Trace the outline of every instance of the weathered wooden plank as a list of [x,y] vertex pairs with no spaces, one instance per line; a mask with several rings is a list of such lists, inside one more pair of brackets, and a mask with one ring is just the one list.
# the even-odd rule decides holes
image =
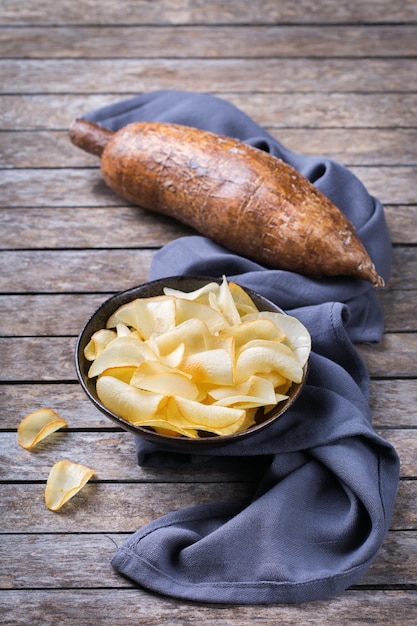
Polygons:
[[384,204],[414,204],[415,200],[416,187],[415,182],[417,178],[417,167],[390,167],[386,166],[380,167],[369,167],[355,166],[350,169],[363,183],[371,194],[377,197]]
[[388,288],[394,290],[402,289],[405,290],[414,288],[413,286],[415,271],[415,263],[417,259],[415,252],[415,248],[413,246],[405,247],[398,246],[393,248],[393,263],[391,276],[387,284]]
[[[415,426],[415,412],[413,409],[417,404],[417,380],[372,380],[370,391],[370,406],[373,418],[374,427],[379,428],[406,428]],[[387,432],[386,435],[389,439],[391,434]]]
[[0,94],[36,94],[41,92],[56,93],[92,93],[114,91],[116,83],[118,92],[145,91],[161,88],[161,84],[166,88],[177,89],[179,85],[188,90],[225,92],[236,91],[245,93],[249,91],[282,92],[290,91],[307,92],[316,91],[329,93],[350,91],[375,92],[396,91],[400,93],[415,92],[416,60],[408,58],[392,58],[362,59],[360,63],[355,59],[313,59],[305,58],[243,59],[184,59],[167,59],[160,59],[126,59],[0,60],[0,72],[3,78],[0,84]]
[[[9,250],[68,248],[96,248],[109,247],[114,248],[159,247],[178,237],[195,234],[191,229],[172,219],[146,211],[132,205],[112,207],[49,207],[21,208],[17,207],[0,209],[0,249]],[[417,206],[384,206],[393,244],[417,244]],[[394,254],[399,258],[406,253],[399,249]],[[380,292],[386,298],[386,292]],[[408,294],[403,294],[406,299]]]
[[399,377],[403,376],[412,377],[416,377],[417,373],[417,334],[407,333],[395,334],[397,333],[384,334],[381,342],[377,344],[363,344],[358,347],[359,352],[364,360],[372,376],[377,377]]
[[[173,511],[197,504],[223,501],[241,501],[244,507],[246,499],[250,497],[254,489],[247,483],[238,482],[230,483],[157,483],[142,483],[132,482],[108,483],[96,482],[92,480],[57,512],[48,511],[44,502],[45,483],[31,484],[0,484],[1,506],[3,510],[2,533],[82,533],[133,532],[156,518]],[[415,480],[402,480],[399,486],[395,510],[391,524],[391,530],[417,530],[417,485]]]
[[[2,566],[0,577],[0,585],[1,589],[30,589],[35,578],[40,589],[56,589],[58,579],[61,587],[68,589],[99,588],[132,588],[133,583],[115,572],[109,563],[116,550],[126,539],[126,535],[110,533],[105,535],[99,534],[40,535],[34,534],[4,535],[0,537],[0,551]],[[355,586],[355,590],[370,585],[412,587],[417,577],[417,537],[415,532],[390,532],[387,537],[375,562],[361,580]],[[25,562],[25,571],[16,572],[16,561]],[[83,554],[83,567],[80,567],[80,554]]]
[[[105,293],[121,291],[142,283],[147,280],[150,263],[154,252],[150,250],[132,250],[102,249],[104,250],[56,251],[40,251],[0,252],[0,265],[2,269],[0,276],[0,291],[8,293],[25,293],[47,292],[52,293],[93,291]],[[8,268],[7,263],[13,264]]]
[[[54,295],[16,295],[0,296],[0,316],[6,321],[2,328],[2,336],[9,336],[15,335],[19,336],[36,335],[50,336],[59,335],[78,335],[83,326],[90,316],[111,294],[90,294],[86,295],[76,294],[58,294]],[[56,322],[59,318],[59,329]]]
[[[0,265],[2,269],[0,276],[0,293],[9,294],[30,293],[34,294],[39,293],[91,292],[100,293],[117,292],[141,284],[147,280],[150,266],[155,251],[150,249],[102,249],[83,250],[37,250],[0,251]],[[394,250],[394,264],[392,276],[388,284],[391,289],[416,290],[416,256],[413,248],[401,247]],[[118,227],[116,222],[114,228]]]
[[[80,25],[171,24],[210,24],[214,26],[221,24],[256,24],[303,23],[317,24],[326,23],[333,24],[348,23],[359,24],[389,23],[393,21],[392,6],[385,0],[375,0],[365,5],[359,0],[330,4],[325,0],[317,0],[312,7],[308,0],[302,0],[294,5],[293,0],[282,0],[278,3],[261,0],[254,5],[232,0],[228,2],[202,2],[185,4],[179,0],[157,0],[150,3],[144,0],[138,0],[133,3],[128,0],[102,0],[99,12],[92,0],[84,0],[75,4],[69,0],[64,0],[57,4],[51,0],[39,0],[35,3],[26,0],[22,0],[17,4],[12,0],[3,0],[0,13],[0,23],[7,25],[49,25],[71,24]],[[405,0],[395,8],[395,22],[411,22],[417,20],[417,11],[413,0]]]
[[[2,319],[2,335],[7,336],[25,336],[32,334],[39,336],[58,335],[78,335],[85,322],[98,306],[112,294],[55,294],[29,295],[8,295],[0,296],[0,315]],[[415,307],[417,295],[415,290],[400,291],[384,290],[377,295],[382,304],[385,317],[385,328],[386,332],[416,331]],[[59,329],[56,323],[56,319],[60,320]]]
[[28,620],[41,623],[45,626],[56,626],[58,620],[64,626],[72,626],[79,622],[79,616],[83,615],[83,626],[95,626],[99,623],[114,626],[124,626],[134,619],[136,624],[145,624],[149,626],[172,626],[176,624],[204,624],[208,626],[251,626],[255,623],[265,626],[274,626],[278,623],[283,623],[287,626],[313,626],[318,623],[351,626],[353,615],[363,624],[377,623],[382,626],[414,626],[417,603],[417,591],[363,591],[349,590],[337,597],[315,602],[298,605],[283,604],[262,606],[244,606],[192,603],[166,598],[138,589],[95,590],[56,590],[34,591],[5,590],[0,597],[3,610],[4,626],[27,626]]
[[[209,90],[211,94],[221,97],[243,110],[261,125],[270,129],[279,139],[286,128],[302,133],[299,139],[299,151],[325,154],[331,150],[332,154],[339,155],[337,140],[342,140],[341,150],[355,150],[355,134],[349,135],[361,129],[374,129],[369,148],[384,153],[383,142],[384,132],[394,132],[394,140],[390,142],[395,153],[399,158],[401,149],[407,153],[412,147],[395,144],[395,136],[402,128],[415,127],[415,111],[417,104],[417,95],[413,92],[402,94],[400,99],[396,92],[372,93],[337,92],[327,93],[311,92],[300,94],[292,91],[276,93],[271,84],[271,89],[263,93],[256,92],[253,88],[247,93],[217,92],[213,89]],[[134,84],[126,93],[116,89],[114,84],[109,94],[42,94],[0,95],[0,130],[54,130],[66,132],[71,121],[84,113],[131,97],[140,91]],[[335,145],[332,146],[332,136],[319,150],[315,138],[315,127],[319,127],[319,133],[335,133]],[[385,150],[386,159],[390,150],[388,145]],[[343,128],[351,129],[346,137]],[[312,140],[311,151],[308,145]]]
[[[3,170],[0,182],[0,207],[27,207],[120,206],[126,204],[106,186],[100,174],[98,168],[84,169],[61,168],[57,169],[27,169]],[[399,166],[394,168],[386,166],[355,166],[350,169],[365,185],[371,194],[377,197],[385,204],[415,204],[415,181],[417,177],[417,166]]]
[[108,418],[95,408],[87,398],[80,385],[74,381],[74,383],[50,383],[34,384],[30,383],[4,384],[0,385],[0,403],[1,429],[16,429],[19,421],[29,413],[42,408],[49,407],[54,409],[73,428],[94,429],[111,428],[111,424]]
[[[351,128],[342,118],[340,122],[343,128],[333,129],[322,128],[316,129],[266,128],[273,136],[290,149],[296,152],[312,155],[320,155],[337,160],[347,166],[358,165],[386,165],[398,166],[415,165],[417,161],[417,130],[413,128],[405,128],[393,130],[377,128]],[[75,147],[70,143],[67,130],[61,131],[3,131],[0,149],[0,168],[58,167],[96,167],[99,159]],[[384,124],[392,123],[386,115]],[[417,93],[414,104],[417,109]]]
[[[45,382],[71,381],[75,379],[75,371],[73,363],[76,337],[24,337],[0,338],[0,345],[3,362],[9,364],[0,375],[0,382],[28,382],[32,381]],[[363,344],[357,347],[367,366],[371,376],[388,378],[417,377],[417,361],[415,357],[417,350],[417,334],[407,333],[393,333],[383,335],[381,343],[377,344]],[[15,357],[17,353],[20,357],[18,362]]]
[[[0,476],[2,481],[40,481],[45,480],[55,459],[69,456],[75,461],[94,468],[96,480],[109,481],[151,481],[172,482],[175,478],[179,482],[190,481],[190,477],[184,479],[184,473],[172,471],[172,475],[168,480],[166,471],[145,471],[138,468],[134,446],[134,438],[130,433],[117,431],[107,432],[75,432],[63,429],[39,443],[33,451],[25,450],[19,446],[15,432],[2,434],[0,445]],[[417,457],[417,432],[412,429],[383,429],[378,431],[381,436],[394,445],[401,460],[401,477],[409,479],[417,478],[417,469],[415,461]],[[249,479],[249,470],[234,475],[235,480],[244,481]],[[209,471],[206,480],[219,481],[219,477]],[[197,471],[193,478],[195,482],[200,479],[203,473]],[[72,424],[71,416],[67,421],[70,428]],[[251,479],[255,480],[255,473]],[[113,425],[109,420],[108,425]]]
[[336,25],[282,26],[235,25],[218,25],[214,28],[206,26],[167,26],[163,28],[150,26],[89,26],[80,28],[75,26],[10,27],[0,29],[0,44],[3,58],[156,58],[161,57],[254,58],[258,57],[269,58],[278,56],[293,57],[389,57],[410,56],[417,53],[415,27],[411,25],[376,25],[372,27]]
[[98,248],[107,247],[116,248],[159,247],[174,239],[195,232],[173,219],[160,215],[156,215],[132,205],[113,207],[85,207],[26,208],[0,209],[0,248],[13,249],[89,248]]
[[[1,337],[0,342],[0,352],[2,356],[2,363],[8,363],[0,373],[0,381],[13,382],[21,382],[37,380],[43,382],[73,381],[76,379],[74,361],[76,337],[53,337],[38,339],[29,338],[9,339]],[[19,354],[19,360],[15,356]]]
[[384,205],[384,209],[392,241],[397,244],[401,243],[416,244],[417,242],[417,208],[413,206],[394,206]]
[[389,289],[379,292],[378,297],[383,307],[385,328],[386,332],[395,332],[404,331],[411,332],[415,331],[416,322],[412,319],[414,318],[417,299],[417,292],[414,290],[399,291]]
[[[67,421],[70,428],[94,429],[111,428],[111,424],[108,419],[91,404],[78,383],[45,383],[39,384],[18,382],[18,384],[2,384],[0,390],[1,429],[16,429],[17,425],[24,416],[30,412],[45,407],[51,407]],[[372,412],[374,427],[378,429],[411,428],[415,426],[415,407],[417,403],[417,380],[371,380],[370,408]],[[390,439],[390,432],[385,435]]]
[[242,504],[252,494],[246,483],[162,483],[156,484],[122,483],[104,483],[91,481],[58,512],[49,511],[44,502],[45,484],[0,484],[1,505],[7,515],[2,515],[2,533],[23,533],[120,532],[133,532],[153,520],[172,511],[194,505],[225,500],[242,501]]
[[30,206],[34,207],[51,206],[65,206],[69,207],[102,205],[117,206],[124,204],[105,184],[100,175],[98,168],[88,170],[64,169],[36,169],[4,170],[0,182],[0,189],[1,195],[0,206]]
[[[138,466],[135,450],[135,437],[126,431],[116,430],[78,432],[69,430],[73,425],[71,412],[67,411],[69,429],[61,429],[40,443],[31,451],[21,448],[17,442],[16,432],[2,433],[0,444],[0,481],[17,482],[40,482],[45,481],[55,460],[61,458],[70,458],[76,462],[81,463],[94,469],[95,473],[94,479],[102,481],[110,481],[156,483],[209,483],[224,482],[248,483],[247,490],[252,489],[251,485],[263,471],[248,459],[246,468],[232,470],[223,468],[181,468],[177,469],[155,468],[142,468]],[[406,430],[402,439],[410,442],[410,446],[415,448],[413,438],[409,439]],[[112,423],[107,419],[106,426],[111,427]]]

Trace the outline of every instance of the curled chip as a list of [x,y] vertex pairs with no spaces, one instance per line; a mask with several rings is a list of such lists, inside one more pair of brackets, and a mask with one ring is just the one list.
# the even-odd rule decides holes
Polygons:
[[82,465],[67,460],[63,460],[54,464],[47,480],[45,491],[45,503],[48,508],[53,511],[59,510],[65,502],[66,502],[79,492],[83,486],[87,483],[94,474],[94,470]]
[[311,347],[311,339],[307,330],[296,318],[277,312],[259,311],[249,294],[236,284],[223,279],[220,283],[211,282],[191,293],[165,287],[163,295],[133,300],[123,305],[110,316],[105,329],[96,331],[85,348],[85,358],[91,362],[87,377],[96,379],[97,395],[103,405],[114,414],[136,426],[145,426],[163,434],[196,438],[208,433],[223,436],[242,432],[255,424],[255,413],[262,407],[265,416],[276,405],[287,400],[289,390],[293,384],[301,383]]
[[49,408],[44,408],[31,413],[21,420],[17,430],[17,436],[19,445],[26,449],[31,449],[42,440],[60,428],[67,426],[67,422],[59,416],[56,412]]

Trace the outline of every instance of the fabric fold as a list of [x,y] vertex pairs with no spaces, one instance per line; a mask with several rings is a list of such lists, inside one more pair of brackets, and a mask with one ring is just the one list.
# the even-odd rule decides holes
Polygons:
[[[310,601],[333,596],[358,581],[376,558],[390,524],[399,477],[399,461],[394,447],[374,431],[369,408],[369,374],[353,343],[379,341],[383,331],[383,315],[374,289],[366,282],[351,278],[314,279],[283,270],[272,270],[237,255],[203,237],[197,235],[175,239],[155,254],[150,273],[150,280],[175,275],[225,276],[266,296],[305,324],[312,336],[312,350],[307,383],[296,403],[276,423],[246,439],[202,450],[191,445],[189,455],[171,445],[169,450],[138,437],[136,442],[138,464],[145,466],[194,466],[257,467],[257,487],[243,500],[197,505],[172,512],[136,531],[117,551],[112,560],[114,568],[143,587],[169,596],[212,603],[251,604]],[[329,158],[300,155],[289,150],[236,107],[214,96],[178,91],[160,91],[137,96],[83,116],[115,130],[131,122],[150,120],[180,123],[234,136],[287,161],[304,174],[344,212],[354,224],[380,275],[387,281],[391,270],[391,244],[382,206],[347,168]]]

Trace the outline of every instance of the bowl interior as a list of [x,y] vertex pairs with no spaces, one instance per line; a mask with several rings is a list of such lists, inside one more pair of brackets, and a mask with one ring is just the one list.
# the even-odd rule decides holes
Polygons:
[[[101,412],[117,424],[126,430],[154,442],[158,442],[167,447],[173,445],[177,450],[179,446],[214,446],[237,440],[251,435],[266,427],[283,415],[294,402],[299,395],[305,382],[307,370],[307,363],[304,369],[303,381],[298,384],[293,384],[288,392],[289,398],[265,415],[262,409],[258,410],[256,417],[256,424],[242,433],[223,436],[208,434],[197,439],[179,438],[159,434],[149,428],[136,426],[121,418],[102,405],[97,395],[95,379],[88,378],[88,371],[91,364],[84,356],[84,350],[91,337],[96,331],[106,327],[107,320],[120,306],[137,298],[147,298],[163,294],[163,287],[170,287],[187,292],[195,290],[212,281],[221,282],[219,278],[192,276],[177,276],[152,281],[119,293],[105,301],[87,321],[80,334],[77,341],[75,358],[77,375],[82,387],[90,400]],[[284,313],[280,308],[259,294],[247,288],[244,288],[256,305],[259,310],[273,311]]]

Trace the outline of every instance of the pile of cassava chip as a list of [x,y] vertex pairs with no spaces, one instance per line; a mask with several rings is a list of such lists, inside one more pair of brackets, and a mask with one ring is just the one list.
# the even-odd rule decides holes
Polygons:
[[301,382],[311,346],[309,331],[295,318],[278,312],[259,311],[247,292],[233,282],[228,283],[224,276],[221,283],[212,282],[190,293],[165,287],[163,295],[136,299],[120,307],[109,319],[105,328],[94,333],[84,351],[85,358],[92,362],[87,376],[96,379],[97,395],[104,406],[114,414],[137,426],[147,426],[164,435],[198,438],[203,433],[226,435],[242,432],[253,425],[256,412],[261,406],[267,412],[288,398],[287,394],[292,384]]

